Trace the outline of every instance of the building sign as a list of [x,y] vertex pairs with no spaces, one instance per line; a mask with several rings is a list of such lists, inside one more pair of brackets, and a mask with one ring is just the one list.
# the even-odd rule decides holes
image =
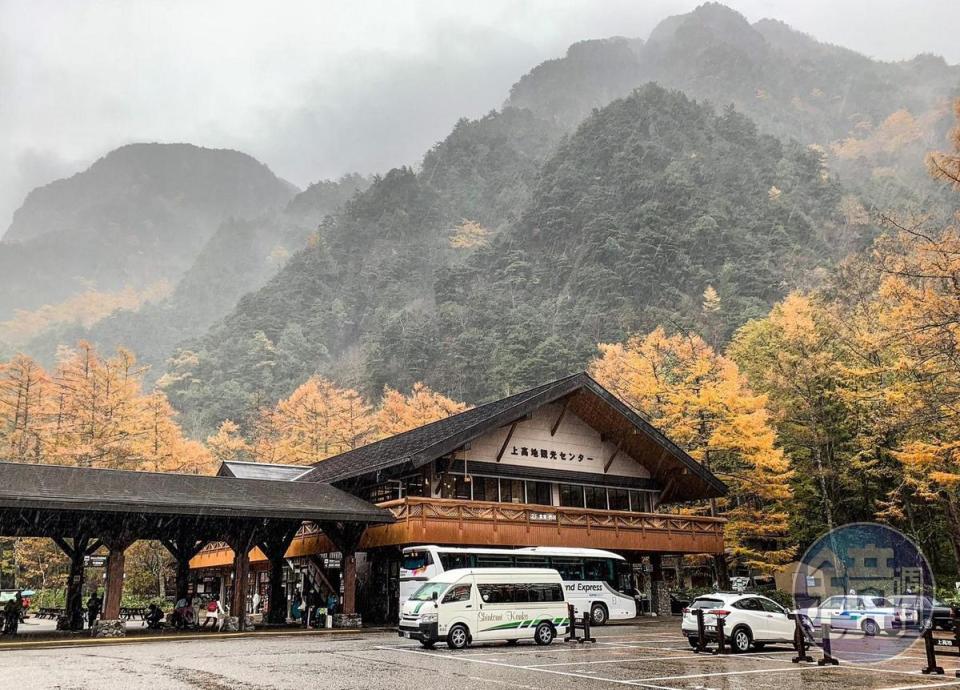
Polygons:
[[535,522],[557,522],[557,517],[556,513],[548,512],[530,512],[529,517],[530,521]]
[[548,449],[540,447],[513,446],[510,455],[518,457],[528,457],[579,463],[594,461],[594,457],[568,450],[562,450]]
[[84,567],[105,567],[107,562],[107,556],[98,556],[84,555]]

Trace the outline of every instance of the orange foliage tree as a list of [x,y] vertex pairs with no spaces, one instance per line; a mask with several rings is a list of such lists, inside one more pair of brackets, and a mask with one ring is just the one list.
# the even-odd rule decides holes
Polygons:
[[455,401],[431,389],[420,381],[413,385],[410,395],[405,395],[389,386],[385,387],[383,397],[376,415],[377,435],[381,437],[387,437],[464,411],[469,408],[466,404]]
[[624,344],[600,344],[601,355],[590,365],[590,373],[727,483],[731,492],[708,507],[728,519],[726,531],[728,553],[736,563],[769,573],[795,556],[787,538],[788,525],[785,504],[791,498],[789,466],[777,442],[765,405],[765,397],[752,393],[734,362],[718,354],[697,335],[668,335],[661,327],[645,336],[633,336]]

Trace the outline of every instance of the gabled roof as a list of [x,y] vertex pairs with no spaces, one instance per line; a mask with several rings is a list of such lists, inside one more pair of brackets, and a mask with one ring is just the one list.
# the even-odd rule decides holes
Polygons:
[[155,513],[197,516],[221,516],[235,518],[272,518],[322,521],[393,522],[393,517],[389,512],[325,483],[302,483],[286,481],[267,481],[168,473],[157,473],[0,462],[0,509],[41,509],[96,513]]
[[665,489],[662,501],[686,501],[719,496],[726,493],[726,486],[704,467],[587,374],[582,372],[501,399],[318,462],[313,470],[297,480],[338,482],[405,464],[415,468],[447,455],[489,431],[520,420],[537,408],[567,398],[569,410],[602,433],[620,439],[622,451],[641,461]]
[[218,476],[242,479],[249,479],[283,481],[293,481],[310,471],[313,466],[304,466],[280,464],[274,464],[240,461],[223,461],[218,471]]

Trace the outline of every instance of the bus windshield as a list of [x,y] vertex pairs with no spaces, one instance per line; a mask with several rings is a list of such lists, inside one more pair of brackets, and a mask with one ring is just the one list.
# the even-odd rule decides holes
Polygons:
[[410,600],[419,601],[427,601],[432,599],[435,592],[438,597],[452,584],[448,582],[431,582],[423,585],[410,597]]
[[412,551],[408,552],[404,552],[401,567],[405,570],[417,570],[431,564],[432,560],[429,551]]

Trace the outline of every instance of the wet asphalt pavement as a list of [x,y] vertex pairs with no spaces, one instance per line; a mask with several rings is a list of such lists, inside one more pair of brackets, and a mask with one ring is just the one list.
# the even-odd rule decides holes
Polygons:
[[110,645],[90,644],[29,649],[10,647],[0,650],[0,687],[21,690],[60,688],[255,690],[270,688],[414,688],[418,690],[484,688],[610,688],[630,686],[661,689],[810,688],[848,688],[901,689],[960,686],[952,671],[960,666],[960,659],[944,660],[947,676],[931,677],[918,673],[923,664],[923,648],[915,645],[895,659],[878,661],[871,651],[835,667],[791,663],[792,649],[776,646],[746,655],[694,655],[679,632],[679,620],[644,620],[638,623],[595,629],[596,644],[570,644],[557,640],[550,646],[481,644],[456,653],[441,645],[432,651],[388,633],[337,634],[269,634],[231,638],[142,640]]

